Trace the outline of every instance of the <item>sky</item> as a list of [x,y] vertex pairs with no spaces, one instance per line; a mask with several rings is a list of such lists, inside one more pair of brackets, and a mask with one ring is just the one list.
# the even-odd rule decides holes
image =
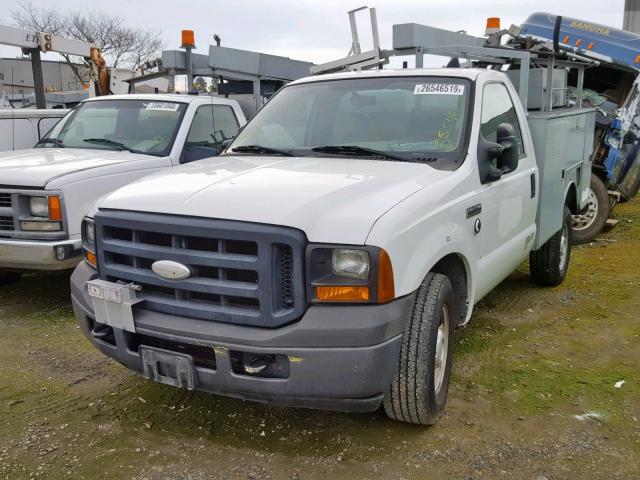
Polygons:
[[[320,63],[347,56],[351,42],[347,11],[364,5],[364,0],[186,0],[180,2],[161,0],[146,0],[98,2],[94,0],[34,0],[34,4],[62,9],[99,10],[120,16],[130,25],[161,30],[167,50],[179,48],[181,29],[194,29],[198,53],[206,53],[215,33],[221,36],[223,46],[252,50]],[[516,1],[498,0],[483,1],[479,0],[379,0],[374,3],[370,0],[369,7],[376,7],[382,48],[391,48],[391,26],[396,23],[421,23],[453,30],[466,30],[469,34],[483,35],[486,17],[497,16],[501,18],[503,27],[522,23],[531,12],[542,11],[579,18],[619,28],[622,24],[624,0],[568,0],[520,0]],[[368,14],[360,11],[359,22],[360,39],[364,50],[371,46]],[[18,5],[17,0],[2,0],[3,7],[0,13],[0,24],[11,25],[9,11]],[[0,57],[15,57],[20,55],[20,49],[0,45]],[[424,66],[440,66],[432,64],[427,60]]]

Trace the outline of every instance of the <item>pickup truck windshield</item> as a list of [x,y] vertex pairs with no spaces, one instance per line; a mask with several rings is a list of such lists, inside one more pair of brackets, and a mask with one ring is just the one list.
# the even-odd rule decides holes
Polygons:
[[169,154],[187,105],[183,103],[125,99],[127,100],[105,100],[84,102],[56,125],[39,144],[46,147],[86,148],[112,150],[128,150],[133,152],[161,156],[165,156]]
[[230,146],[226,153],[235,154],[272,154],[306,156],[369,156],[389,160],[426,161],[438,159],[463,160],[471,83],[466,79],[442,77],[414,77],[402,76],[318,81],[285,87],[256,115]]

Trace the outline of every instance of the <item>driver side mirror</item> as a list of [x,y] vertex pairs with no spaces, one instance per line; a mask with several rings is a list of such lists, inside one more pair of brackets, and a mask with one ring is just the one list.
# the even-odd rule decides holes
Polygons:
[[497,128],[497,142],[491,142],[487,140],[481,135],[479,140],[478,149],[479,170],[482,184],[493,182],[498,180],[505,174],[515,171],[517,168],[519,160],[519,153],[515,131],[512,125],[507,123],[500,123]]

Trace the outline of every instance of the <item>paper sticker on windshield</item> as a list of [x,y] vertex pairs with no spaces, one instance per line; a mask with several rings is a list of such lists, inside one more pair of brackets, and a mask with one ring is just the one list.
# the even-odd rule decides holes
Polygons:
[[431,83],[429,84],[416,84],[414,90],[414,94],[447,95],[464,95],[464,85],[460,84],[450,83]]
[[146,109],[148,111],[165,111],[174,112],[178,110],[179,106],[177,103],[163,102],[153,102],[147,104]]

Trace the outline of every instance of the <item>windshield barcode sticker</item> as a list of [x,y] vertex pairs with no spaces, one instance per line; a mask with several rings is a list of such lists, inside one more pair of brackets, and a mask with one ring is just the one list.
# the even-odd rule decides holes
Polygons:
[[442,95],[464,95],[464,85],[459,84],[445,83],[432,83],[430,84],[416,84],[414,90],[414,94],[419,95],[419,94]]
[[153,102],[146,105],[146,110],[151,111],[167,111],[174,112],[178,110],[179,106],[177,103],[163,102]]

